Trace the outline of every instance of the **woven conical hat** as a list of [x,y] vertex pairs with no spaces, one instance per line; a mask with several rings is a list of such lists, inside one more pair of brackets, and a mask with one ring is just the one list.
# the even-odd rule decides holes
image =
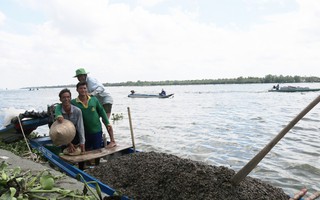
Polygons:
[[71,142],[74,138],[76,133],[76,130],[74,124],[70,121],[66,119],[64,119],[62,123],[60,123],[57,121],[54,122],[51,126],[49,134],[50,137],[53,142],[54,145],[58,146],[62,145],[66,145]]
[[71,153],[71,152],[68,151],[68,148],[66,148],[63,150],[63,154],[68,155],[75,156],[76,155],[80,155],[81,154],[81,150],[80,147],[76,147],[75,151]]

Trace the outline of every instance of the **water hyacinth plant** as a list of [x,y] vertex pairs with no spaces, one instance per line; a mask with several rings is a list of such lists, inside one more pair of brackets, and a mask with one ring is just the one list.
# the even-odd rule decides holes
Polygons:
[[[41,200],[58,199],[82,199],[87,200],[102,199],[101,195],[100,188],[97,188],[96,193],[90,189],[86,188],[89,187],[87,183],[84,184],[84,188],[83,192],[70,190],[63,188],[58,187],[55,180],[59,180],[66,175],[55,176],[47,170],[42,171],[37,174],[33,174],[30,170],[23,172],[19,166],[13,169],[9,169],[7,164],[4,160],[0,165],[0,199],[15,200],[20,200],[37,199]],[[92,191],[91,192],[89,196],[88,191]]]
[[116,113],[112,113],[112,115],[111,119],[114,121],[122,120],[123,118],[123,113],[118,113],[120,114]]

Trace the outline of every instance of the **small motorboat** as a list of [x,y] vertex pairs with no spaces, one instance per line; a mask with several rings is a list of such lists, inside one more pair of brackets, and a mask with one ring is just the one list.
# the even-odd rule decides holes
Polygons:
[[128,95],[128,97],[133,98],[168,98],[174,95],[175,94],[171,94],[167,95],[165,91],[162,88],[162,91],[158,94],[145,94],[137,93],[133,90],[129,91],[132,93]]
[[146,94],[141,94],[135,93],[133,94],[129,94],[128,97],[133,98],[168,98],[174,95],[175,94],[163,95],[158,94],[160,95]]
[[291,86],[286,86],[280,87],[277,85],[278,86],[274,86],[271,90],[268,90],[268,92],[311,92],[320,91],[320,88],[311,88],[307,87]]
[[174,95],[172,94],[168,94],[167,96],[167,93],[162,89],[160,93],[158,94],[141,94],[137,93],[133,90],[129,91],[132,93],[128,95],[128,97],[133,98],[158,98],[163,99],[168,98]]

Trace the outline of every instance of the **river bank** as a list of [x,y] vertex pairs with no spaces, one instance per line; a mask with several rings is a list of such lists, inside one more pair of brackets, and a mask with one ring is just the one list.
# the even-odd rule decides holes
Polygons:
[[[62,173],[51,168],[48,164],[49,163],[43,163],[43,164],[35,162],[30,159],[23,158],[14,154],[11,152],[6,150],[0,149],[0,162],[4,161],[8,163],[10,168],[20,167],[23,171],[31,170],[32,172],[36,174],[44,170],[46,170],[51,171],[49,172],[55,175],[55,176],[62,175]],[[62,188],[67,188],[71,190],[77,190],[82,191],[84,186],[84,184],[83,183],[76,180],[65,175],[62,179],[57,182],[58,186]]]

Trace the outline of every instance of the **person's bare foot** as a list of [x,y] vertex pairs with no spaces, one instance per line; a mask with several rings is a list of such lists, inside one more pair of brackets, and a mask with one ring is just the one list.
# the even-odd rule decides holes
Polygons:
[[116,146],[116,144],[113,140],[113,142],[110,142],[107,146],[107,148],[111,148]]

